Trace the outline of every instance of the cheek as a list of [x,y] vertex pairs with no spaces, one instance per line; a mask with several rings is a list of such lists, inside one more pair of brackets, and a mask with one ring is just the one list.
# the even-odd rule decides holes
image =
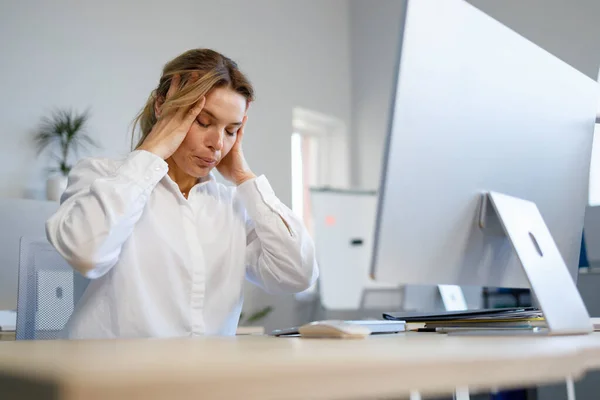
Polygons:
[[183,141],[181,146],[190,150],[193,150],[199,147],[202,142],[202,131],[197,124],[193,124]]
[[222,158],[226,156],[231,150],[236,141],[234,136],[233,138],[227,137],[223,143]]

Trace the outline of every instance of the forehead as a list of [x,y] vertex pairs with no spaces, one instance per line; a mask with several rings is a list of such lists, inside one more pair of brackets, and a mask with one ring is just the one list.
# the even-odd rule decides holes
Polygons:
[[239,122],[243,118],[246,108],[246,101],[245,97],[229,88],[214,88],[206,96],[206,101],[204,109],[223,122]]

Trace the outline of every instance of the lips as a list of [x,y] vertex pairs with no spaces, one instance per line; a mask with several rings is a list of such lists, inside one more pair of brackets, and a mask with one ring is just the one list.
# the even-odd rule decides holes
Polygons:
[[217,164],[217,160],[215,158],[207,157],[196,157],[196,158],[201,166],[208,167],[213,167]]

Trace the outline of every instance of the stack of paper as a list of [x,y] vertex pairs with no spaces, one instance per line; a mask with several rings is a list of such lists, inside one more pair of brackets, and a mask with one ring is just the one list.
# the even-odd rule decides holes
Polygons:
[[542,328],[546,327],[546,323],[542,313],[539,309],[533,308],[506,308],[504,309],[490,309],[467,311],[435,313],[414,313],[384,314],[384,318],[392,320],[403,320],[410,324],[409,327],[417,327],[421,330],[447,333],[445,332],[464,330],[505,330]]

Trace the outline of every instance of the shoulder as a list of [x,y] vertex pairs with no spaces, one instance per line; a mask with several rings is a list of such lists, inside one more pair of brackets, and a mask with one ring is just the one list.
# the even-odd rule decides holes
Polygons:
[[81,159],[72,167],[68,177],[68,187],[77,189],[78,188],[89,185],[97,179],[114,176],[127,159],[131,157],[131,154],[122,158],[90,157]]
[[144,151],[133,151],[119,158],[113,158],[91,157],[82,159],[72,168],[71,173],[76,176],[86,176],[90,175],[95,176],[101,176],[112,175],[122,167],[126,170],[144,171],[148,168],[157,166],[166,167],[166,162],[154,154]]
[[76,175],[97,174],[102,175],[111,173],[118,169],[124,162],[126,158],[120,159],[116,159],[96,157],[89,157],[80,160],[72,167],[70,175]]

